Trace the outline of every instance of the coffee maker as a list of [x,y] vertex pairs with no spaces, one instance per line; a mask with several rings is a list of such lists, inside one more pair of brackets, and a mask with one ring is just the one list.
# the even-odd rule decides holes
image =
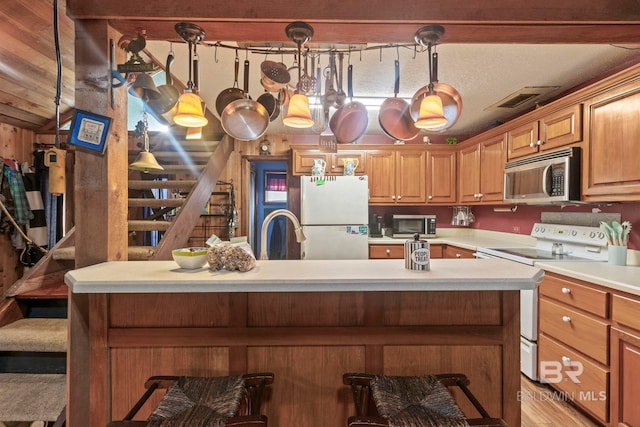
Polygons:
[[372,214],[371,213],[369,221],[369,233],[370,237],[383,237],[382,230],[384,226],[383,219],[382,215]]

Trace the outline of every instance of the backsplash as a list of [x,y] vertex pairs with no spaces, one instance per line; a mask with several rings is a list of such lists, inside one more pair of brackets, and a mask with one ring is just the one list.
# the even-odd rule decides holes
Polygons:
[[[566,219],[571,218],[571,214],[578,213],[591,213],[593,209],[599,209],[602,214],[619,214],[621,221],[630,221],[632,225],[628,247],[631,249],[640,250],[640,203],[619,203],[621,204],[601,205],[553,206],[539,206],[519,205],[515,211],[498,212],[494,211],[495,206],[470,206],[475,216],[475,222],[471,224],[469,228],[529,235],[535,222],[541,222],[542,213],[557,213]],[[388,206],[371,206],[370,213],[389,216],[393,214],[435,214],[437,218],[437,228],[460,228],[451,225],[453,209],[445,206],[429,207],[410,206],[404,207]],[[577,215],[573,217],[582,224],[586,215]],[[615,215],[610,219],[616,219]],[[609,218],[605,216],[601,218]]]

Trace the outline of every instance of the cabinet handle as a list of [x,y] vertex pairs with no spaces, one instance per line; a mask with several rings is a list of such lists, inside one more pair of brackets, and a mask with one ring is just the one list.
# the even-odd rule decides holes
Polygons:
[[334,165],[332,165],[331,168],[334,169],[337,167]]
[[433,198],[432,194],[431,196],[430,194],[428,197],[429,200],[432,200]]
[[569,365],[571,361],[571,359],[570,358],[566,356],[562,356],[561,360],[564,365]]
[[562,319],[563,322],[568,323],[572,320],[571,319],[569,316],[563,316]]
[[391,200],[395,200],[395,195],[394,195],[390,197],[393,199]]
[[397,196],[397,198],[399,201],[402,197],[403,196]]
[[545,143],[541,140],[538,140],[536,143],[537,146],[540,146],[544,144]]
[[461,258],[463,256],[459,253],[456,253],[455,257],[457,258]]
[[532,148],[536,145],[535,144],[533,141],[531,142],[530,143],[529,145],[531,149]]
[[482,198],[483,196],[483,194],[482,193],[478,193],[478,198]]
[[390,254],[391,253],[390,249],[386,249],[386,254]]
[[563,287],[562,290],[561,290],[563,294],[570,294],[571,292],[571,290],[569,288]]

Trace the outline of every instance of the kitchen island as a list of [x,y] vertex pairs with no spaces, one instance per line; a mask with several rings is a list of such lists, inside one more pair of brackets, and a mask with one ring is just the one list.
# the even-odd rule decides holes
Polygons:
[[[67,415],[70,426],[104,427],[109,419],[121,419],[144,391],[143,384],[150,375],[218,375],[264,371],[275,372],[275,381],[263,407],[271,426],[341,427],[354,412],[350,390],[341,383],[343,372],[362,372],[406,375],[463,371],[470,379],[472,391],[493,416],[504,418],[508,425],[520,426],[519,319],[519,290],[536,288],[544,276],[540,269],[502,260],[432,259],[430,272],[405,270],[403,260],[307,261],[258,261],[254,269],[245,273],[203,269],[182,271],[173,261],[107,262],[67,272],[65,280],[71,290],[69,310],[70,326]],[[146,416],[158,400],[154,400],[140,412]],[[470,407],[462,406],[469,416],[477,416]]]

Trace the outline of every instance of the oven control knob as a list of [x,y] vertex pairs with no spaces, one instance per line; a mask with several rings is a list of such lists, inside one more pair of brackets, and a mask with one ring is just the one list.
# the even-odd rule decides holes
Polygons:
[[578,232],[576,230],[572,230],[570,234],[572,236],[577,236]]
[[595,232],[590,232],[589,236],[591,239],[595,238],[596,234]]
[[572,320],[571,319],[569,316],[563,316],[562,319],[563,322],[568,323]]
[[604,237],[604,233],[600,232],[599,231],[597,235],[598,239],[603,239]]

